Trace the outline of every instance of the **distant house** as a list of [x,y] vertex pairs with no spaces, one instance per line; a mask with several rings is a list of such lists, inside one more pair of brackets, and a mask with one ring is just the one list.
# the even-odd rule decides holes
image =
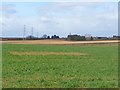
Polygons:
[[93,40],[97,40],[97,37],[93,37],[92,36]]
[[113,36],[113,40],[114,38],[115,40],[120,39],[120,36]]
[[86,40],[85,37],[86,36],[74,35],[68,35],[67,38],[67,40],[76,41],[81,41]]
[[97,37],[98,40],[107,40],[109,38],[105,37]]
[[91,36],[89,37],[85,37],[86,40],[93,40],[93,37]]
[[87,41],[92,40],[93,40],[93,36],[92,38],[91,34],[85,34],[85,38]]
[[32,40],[37,38],[31,35],[30,35],[25,38],[28,40]]

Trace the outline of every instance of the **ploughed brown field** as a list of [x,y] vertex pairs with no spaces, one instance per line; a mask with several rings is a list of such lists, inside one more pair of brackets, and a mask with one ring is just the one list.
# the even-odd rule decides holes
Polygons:
[[116,43],[116,44],[120,41],[116,40],[108,40],[94,41],[73,41],[59,40],[13,40],[15,41],[11,40],[7,40],[9,41],[0,41],[0,43],[6,44],[4,43],[9,44],[58,44],[62,45],[73,44],[79,44],[83,45],[88,44],[111,44]]

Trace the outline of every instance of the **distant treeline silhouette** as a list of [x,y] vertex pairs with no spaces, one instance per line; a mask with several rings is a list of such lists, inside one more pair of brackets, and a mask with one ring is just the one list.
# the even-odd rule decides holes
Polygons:
[[75,34],[77,35],[68,35],[68,36],[64,38],[60,38],[60,37],[56,35],[49,36],[45,34],[41,37],[37,37],[30,35],[26,37],[23,37],[19,38],[15,37],[13,38],[11,37],[7,38],[9,37],[5,38],[0,38],[3,40],[38,40],[51,39],[62,39],[72,41],[80,41],[93,40],[116,40],[120,39],[120,36],[115,36],[115,35],[111,37],[100,37],[86,36],[82,36]]

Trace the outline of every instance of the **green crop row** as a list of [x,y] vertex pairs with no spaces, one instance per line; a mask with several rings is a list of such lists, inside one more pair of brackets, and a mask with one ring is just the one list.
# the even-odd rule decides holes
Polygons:
[[[25,45],[7,44],[3,44],[2,59],[3,57],[2,65],[3,73],[3,84],[2,82],[3,87],[8,88],[14,88],[12,87],[19,88],[79,88],[77,87],[84,88],[105,88],[103,87],[109,88],[118,87],[118,47],[114,45],[108,46],[101,45],[99,46],[89,46],[69,45]],[[9,52],[57,52],[70,52],[75,53],[73,52],[81,53],[85,53],[89,55],[38,55],[14,55]]]

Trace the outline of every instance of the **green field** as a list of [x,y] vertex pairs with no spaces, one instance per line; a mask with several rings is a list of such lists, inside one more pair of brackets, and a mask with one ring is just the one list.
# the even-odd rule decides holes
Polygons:
[[[4,88],[14,88],[12,87],[19,88],[79,88],[77,87],[84,88],[109,88],[118,87],[118,47],[115,45],[98,45],[90,46],[70,45],[25,45],[7,44],[3,44],[3,52],[2,59],[3,57],[2,66],[2,70],[3,68],[2,74],[3,78],[3,82],[2,84]],[[60,52],[65,53],[85,53],[86,55],[72,55],[66,54],[68,55],[60,54],[56,54]],[[42,55],[36,54],[35,56],[35,52],[39,53],[40,52],[52,52],[57,53],[53,55],[45,54],[40,54]],[[23,52],[32,53],[34,54],[27,54],[26,54]],[[15,52],[19,53],[21,54],[11,54]]]

